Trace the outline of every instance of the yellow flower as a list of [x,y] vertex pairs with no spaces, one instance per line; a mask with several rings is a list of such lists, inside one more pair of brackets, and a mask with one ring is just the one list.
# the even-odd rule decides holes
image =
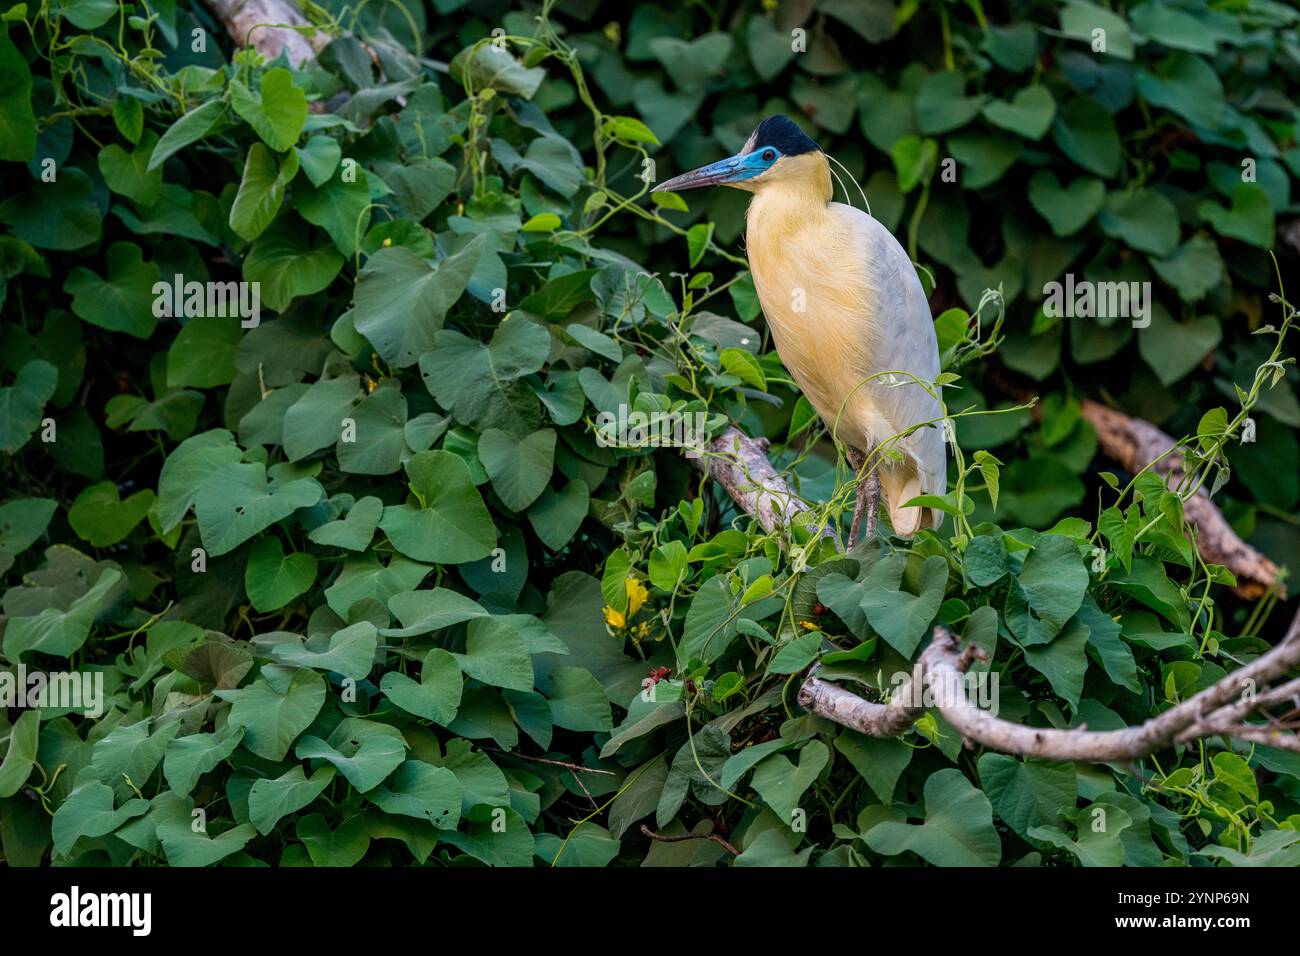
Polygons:
[[623,628],[627,622],[624,614],[611,606],[606,606],[603,610],[604,618],[607,624],[615,628]]
[[625,587],[628,598],[628,607],[627,618],[632,618],[648,599],[648,592],[643,583],[629,576],[625,581]]
[[817,624],[811,621],[804,620],[799,622],[801,627],[809,631],[815,631],[819,629]]

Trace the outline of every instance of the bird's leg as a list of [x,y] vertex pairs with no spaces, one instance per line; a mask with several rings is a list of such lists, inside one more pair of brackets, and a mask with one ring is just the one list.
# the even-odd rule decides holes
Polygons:
[[846,452],[846,459],[857,475],[856,498],[855,507],[847,547],[851,551],[857,542],[859,527],[865,514],[867,539],[874,537],[877,523],[877,516],[880,493],[879,477],[873,470],[866,474],[866,455],[857,449],[849,448]]

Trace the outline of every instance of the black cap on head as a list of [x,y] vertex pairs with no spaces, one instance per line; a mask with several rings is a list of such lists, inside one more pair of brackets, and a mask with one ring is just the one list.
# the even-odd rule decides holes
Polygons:
[[820,150],[818,144],[804,133],[794,122],[782,115],[774,115],[763,120],[754,131],[746,145],[745,152],[751,152],[769,146],[774,147],[787,157]]

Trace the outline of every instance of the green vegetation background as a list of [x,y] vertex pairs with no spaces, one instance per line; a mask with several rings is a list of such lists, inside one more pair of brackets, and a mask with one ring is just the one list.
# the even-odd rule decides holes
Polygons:
[[[1291,311],[1267,298],[1294,269],[1300,13],[1268,0],[1153,0],[1123,5],[862,0],[698,4],[396,2],[308,7],[334,40],[301,70],[236,51],[201,3],[62,0],[8,5],[0,38],[0,291],[4,312],[0,442],[7,479],[0,510],[4,667],[102,673],[109,700],[97,720],[59,709],[0,712],[0,850],[9,865],[689,864],[1300,864],[1300,757],[1216,739],[1130,766],[1076,766],[969,751],[936,715],[899,740],[870,740],[800,712],[794,694],[807,666],[887,690],[937,620],[989,649],[1003,717],[1044,726],[1138,723],[1262,652],[1290,614],[1274,595],[1247,604],[1190,547],[1179,495],[1103,460],[1079,402],[1093,397],[1197,441],[1191,467],[1240,534],[1283,566],[1300,563],[1300,404],[1284,347]],[[764,436],[823,520],[847,500],[831,449],[768,345],[742,252],[743,193],[647,197],[646,160],[659,180],[737,150],[761,117],[792,115],[863,184],[874,215],[896,232],[931,283],[959,444],[944,530],[838,557],[800,528],[764,535],[674,452],[602,448],[591,426],[602,410],[699,412]],[[1070,272],[1083,279],[1152,282],[1152,324],[1043,315],[1042,287]],[[262,283],[259,327],[216,316],[155,318],[153,284],[175,276]],[[650,841],[640,825],[664,834],[718,834],[722,840]]]

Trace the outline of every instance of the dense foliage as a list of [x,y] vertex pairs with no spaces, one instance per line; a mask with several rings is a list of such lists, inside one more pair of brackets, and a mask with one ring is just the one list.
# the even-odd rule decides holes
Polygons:
[[[0,283],[4,314],[0,444],[8,478],[0,511],[4,668],[102,674],[103,714],[56,707],[0,711],[0,846],[8,864],[818,864],[1215,864],[1300,863],[1300,757],[1224,740],[1171,750],[1136,767],[1059,764],[969,750],[936,713],[899,739],[870,739],[799,711],[794,694],[807,667],[883,697],[939,621],[987,649],[1001,716],[1033,725],[1103,729],[1143,721],[1269,648],[1283,613],[1276,593],[1252,605],[1232,597],[1230,573],[1199,559],[1181,500],[1204,485],[1242,535],[1282,565],[1300,561],[1300,406],[1286,355],[1293,310],[1269,297],[1296,259],[1275,238],[1294,200],[1300,13],[1270,0],[1153,0],[1123,5],[835,0],[705,6],[570,2],[550,8],[452,0],[306,5],[334,39],[302,69],[234,50],[200,3],[67,1],[9,6],[0,38]],[[900,236],[932,289],[955,439],[946,526],[909,542],[883,537],[844,557],[815,529],[852,503],[845,468],[768,344],[742,252],[744,194],[647,194],[652,182],[737,150],[761,117],[791,114],[863,184],[872,212]],[[608,447],[596,423],[620,408],[694,416],[763,436],[812,508],[807,523],[766,534],[674,449]],[[1183,487],[1108,466],[1079,402],[1104,400],[1193,440]],[[1065,277],[1153,283],[1150,322],[1045,314],[1045,286]],[[184,292],[186,282],[260,282],[260,316],[243,323]],[[155,283],[182,284],[160,309]]]

